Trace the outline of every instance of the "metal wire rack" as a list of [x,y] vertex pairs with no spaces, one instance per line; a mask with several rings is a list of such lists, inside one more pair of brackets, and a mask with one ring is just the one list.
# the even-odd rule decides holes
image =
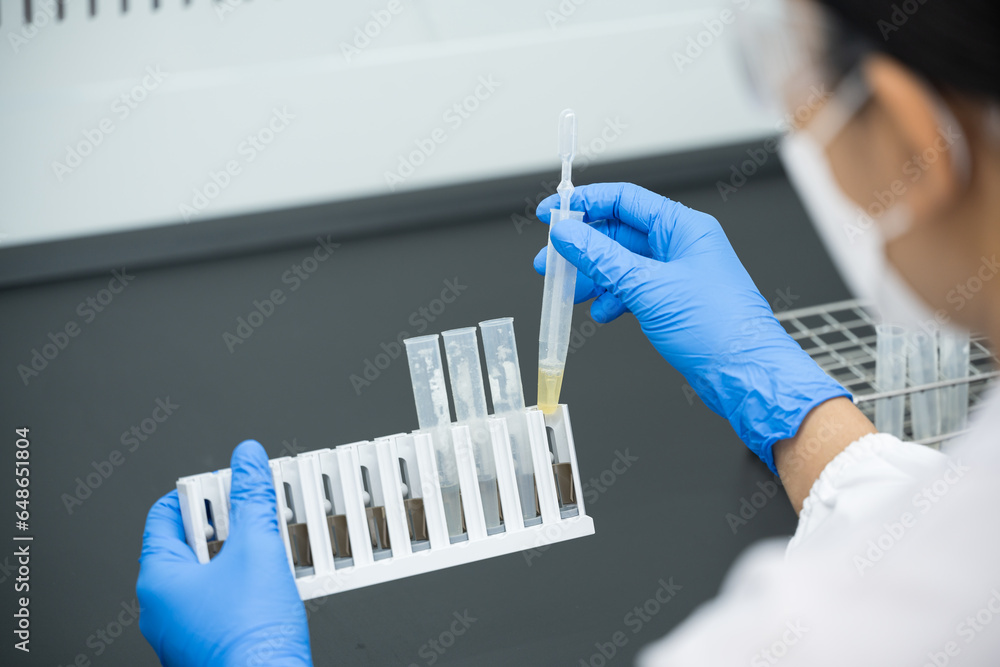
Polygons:
[[[920,385],[909,385],[903,390],[880,392],[875,384],[876,343],[875,320],[869,307],[855,299],[777,313],[777,317],[789,333],[823,369],[853,394],[855,402],[869,418],[874,419],[875,400],[967,383],[971,419],[992,379],[1000,376],[997,360],[984,338],[973,336],[970,343],[970,365],[968,377]],[[914,442],[935,447],[967,432],[963,430],[939,435]],[[904,424],[904,439],[913,440],[910,413],[910,402],[906,401]]]

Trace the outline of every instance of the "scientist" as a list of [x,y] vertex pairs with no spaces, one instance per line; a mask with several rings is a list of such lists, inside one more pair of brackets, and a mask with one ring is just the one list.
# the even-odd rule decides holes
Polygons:
[[[800,520],[793,539],[756,545],[737,561],[716,598],[640,656],[641,665],[880,665],[999,665],[1000,659],[1000,394],[995,389],[984,401],[970,432],[947,455],[876,432],[842,388],[817,367],[777,322],[714,218],[631,184],[601,184],[576,188],[572,203],[600,226],[564,221],[553,232],[554,247],[582,271],[577,300],[594,299],[590,314],[601,323],[631,311],[655,349],[686,378],[709,408],[728,419],[745,444],[779,475]],[[858,295],[875,300],[886,319],[930,330],[949,325],[985,333],[1000,348],[1000,113],[1000,6],[989,0],[799,0],[780,4],[782,12],[749,11],[739,16],[748,70],[761,93],[780,103],[793,121],[781,152],[787,171],[845,279]],[[144,536],[138,589],[142,631],[165,665],[310,664],[309,631],[278,531],[271,478],[263,448],[252,442],[239,445],[232,458],[232,530],[218,558],[202,567],[186,544],[175,491],[151,508]],[[543,220],[557,201],[551,197],[538,207]],[[534,264],[544,271],[544,254]]]

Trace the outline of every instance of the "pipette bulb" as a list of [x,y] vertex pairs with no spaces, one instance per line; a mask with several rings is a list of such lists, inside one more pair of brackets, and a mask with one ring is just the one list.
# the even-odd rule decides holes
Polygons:
[[558,142],[560,159],[564,161],[572,161],[575,155],[576,145],[576,119],[575,112],[571,109],[565,109],[560,114],[559,119],[558,132],[559,138]]

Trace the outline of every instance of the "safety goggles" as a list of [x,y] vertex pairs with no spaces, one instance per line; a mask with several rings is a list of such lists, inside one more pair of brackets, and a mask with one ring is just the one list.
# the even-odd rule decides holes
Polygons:
[[860,63],[874,49],[868,40],[820,3],[807,0],[763,0],[748,8],[737,24],[745,72],[755,98],[769,112],[779,114],[783,119],[780,129],[784,131],[806,129],[823,143],[827,143],[870,98],[870,92],[860,72]]

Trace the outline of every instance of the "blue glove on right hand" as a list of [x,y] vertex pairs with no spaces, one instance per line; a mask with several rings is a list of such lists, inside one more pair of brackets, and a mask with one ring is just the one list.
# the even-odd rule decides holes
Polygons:
[[[646,336],[669,363],[682,373],[703,401],[715,412],[727,418],[745,444],[776,472],[772,450],[774,442],[794,436],[806,415],[820,403],[849,393],[821,369],[783,329],[736,255],[718,222],[712,217],[629,183],[577,186],[571,199],[571,209],[585,211],[584,222],[599,221],[594,226],[570,220],[559,221],[551,232],[554,249],[579,269],[576,302],[596,298],[590,309],[594,320],[605,323],[631,310]],[[557,194],[540,203],[535,214],[547,223],[551,209],[560,206]],[[535,269],[544,274],[545,248],[535,259]]]

